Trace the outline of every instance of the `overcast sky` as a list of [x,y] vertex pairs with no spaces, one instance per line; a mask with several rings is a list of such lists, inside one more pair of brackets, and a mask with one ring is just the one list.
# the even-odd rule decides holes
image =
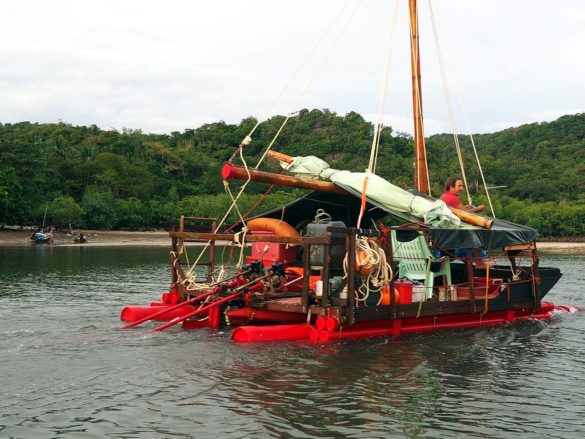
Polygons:
[[[237,124],[244,117],[290,113],[301,108],[327,108],[338,113],[357,111],[373,121],[376,117],[380,88],[387,56],[395,0],[275,0],[127,1],[4,0],[0,5],[0,123],[27,121],[44,123],[62,121],[76,125],[95,124],[104,129],[124,127],[159,133],[181,131],[219,120]],[[461,95],[472,132],[490,132],[525,123],[552,120],[562,115],[585,111],[585,0],[434,0],[432,4],[439,35],[458,132],[467,132],[458,104]],[[399,2],[384,120],[398,131],[411,132],[410,68],[408,54],[408,21],[406,0]],[[419,0],[423,91],[426,134],[452,131],[438,65],[427,0]],[[275,106],[269,107],[317,42],[321,41]]]

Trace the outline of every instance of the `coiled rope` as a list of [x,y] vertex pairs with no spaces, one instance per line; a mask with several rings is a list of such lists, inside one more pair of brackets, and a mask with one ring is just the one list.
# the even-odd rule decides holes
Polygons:
[[[383,286],[388,286],[393,276],[393,272],[391,266],[387,261],[385,252],[379,245],[375,239],[366,237],[358,237],[356,240],[356,251],[360,252],[365,256],[360,258],[360,270],[366,267],[371,267],[367,276],[360,287],[355,290],[354,297],[357,302],[366,302],[371,293],[381,292]],[[347,252],[343,260],[344,276],[344,280],[349,276],[349,256]],[[381,293],[377,305],[382,302],[383,296]]]

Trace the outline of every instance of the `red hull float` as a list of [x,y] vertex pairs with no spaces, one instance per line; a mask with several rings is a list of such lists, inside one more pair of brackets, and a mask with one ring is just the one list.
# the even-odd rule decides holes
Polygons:
[[307,340],[324,342],[341,339],[354,339],[385,336],[392,336],[445,329],[487,327],[519,320],[533,319],[542,320],[549,320],[554,312],[577,312],[579,308],[566,306],[556,306],[550,302],[542,302],[541,308],[534,313],[530,310],[522,311],[501,311],[489,312],[484,315],[470,314],[449,315],[433,317],[424,317],[360,323],[355,324],[351,327],[336,327],[331,323],[333,319],[319,317],[313,326],[307,324],[289,325],[254,326],[244,326],[236,328],[232,334],[232,340],[239,342],[255,342],[301,340]]
[[[162,321],[168,321],[178,317],[182,317],[194,309],[193,308],[186,306],[176,309],[170,309],[174,306],[164,305],[155,305],[151,304],[150,306],[128,306],[122,309],[120,320],[124,322],[131,323],[147,318],[147,320]],[[153,315],[164,310],[165,312],[159,315]]]
[[[540,307],[535,313],[531,310],[518,310],[494,311],[483,314],[459,314],[355,323],[352,327],[339,324],[336,318],[319,316],[311,325],[305,322],[306,318],[304,314],[247,308],[233,310],[228,313],[230,322],[235,325],[244,324],[235,328],[232,334],[232,340],[238,342],[310,341],[325,342],[342,339],[355,339],[386,336],[392,336],[446,329],[487,327],[525,319],[549,320],[555,312],[578,312],[580,308],[562,305],[556,306],[550,302],[542,302]],[[189,306],[177,308],[155,302],[148,307],[130,306],[123,309],[121,319],[130,323],[142,320],[149,316],[154,316],[146,320],[166,321],[184,317],[195,309]],[[192,329],[210,326],[208,319],[198,320],[186,320],[182,322],[182,329]],[[244,325],[253,321],[254,325]]]

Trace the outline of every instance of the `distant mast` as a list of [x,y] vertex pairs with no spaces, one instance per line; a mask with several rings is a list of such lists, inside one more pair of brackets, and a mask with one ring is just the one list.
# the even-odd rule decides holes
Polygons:
[[414,132],[414,146],[415,158],[414,181],[414,188],[418,191],[424,193],[429,193],[428,182],[428,174],[426,158],[426,150],[424,140],[423,121],[422,96],[419,44],[417,0],[409,0],[410,23],[411,37],[410,35],[411,47],[412,92],[413,102]]

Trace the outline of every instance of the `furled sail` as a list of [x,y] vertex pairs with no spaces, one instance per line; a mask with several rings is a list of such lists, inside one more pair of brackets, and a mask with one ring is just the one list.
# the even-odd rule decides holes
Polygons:
[[280,162],[284,169],[298,176],[314,178],[326,179],[342,187],[348,187],[360,193],[364,187],[364,182],[367,177],[366,194],[368,198],[390,209],[410,214],[422,219],[425,224],[443,228],[458,228],[461,224],[461,220],[453,214],[442,200],[431,201],[422,197],[413,194],[399,187],[392,184],[378,175],[368,172],[361,173],[332,169],[327,162],[314,156],[306,156],[304,157],[295,157],[291,163]]

